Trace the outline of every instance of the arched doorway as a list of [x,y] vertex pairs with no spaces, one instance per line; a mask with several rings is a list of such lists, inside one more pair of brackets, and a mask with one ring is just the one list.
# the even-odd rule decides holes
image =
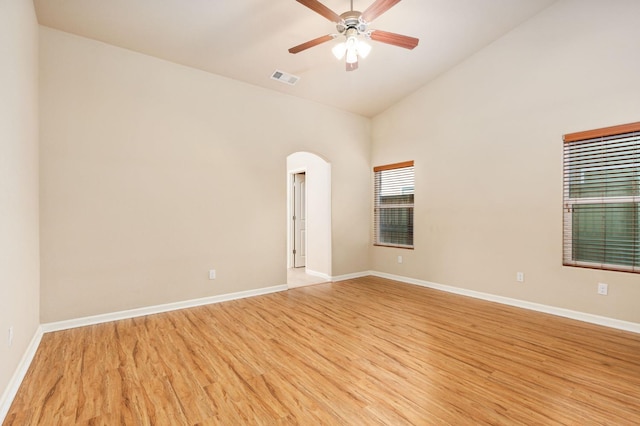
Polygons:
[[288,285],[292,287],[327,281],[331,280],[331,164],[326,160],[315,154],[307,152],[297,152],[287,156],[287,222],[288,226],[287,251]]

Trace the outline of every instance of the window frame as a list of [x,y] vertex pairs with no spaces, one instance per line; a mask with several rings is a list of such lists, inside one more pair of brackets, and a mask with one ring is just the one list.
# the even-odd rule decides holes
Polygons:
[[[389,247],[413,250],[415,248],[414,233],[415,188],[415,168],[414,161],[407,161],[396,163],[373,167],[374,177],[374,182],[373,237],[373,245],[377,247]],[[413,190],[412,195],[414,195],[411,203],[405,203],[384,205],[383,203],[380,203],[380,196],[379,191],[381,187],[377,181],[383,176],[380,173],[387,171],[409,169],[410,167],[411,181]],[[381,223],[380,225],[381,212],[386,209],[393,209],[396,208],[408,208],[410,211],[410,219],[407,224],[407,231],[411,236],[411,244],[381,242],[380,239]]]
[[[563,265],[577,267],[625,272],[640,273],[639,256],[636,252],[640,230],[640,225],[636,224],[640,210],[640,192],[629,195],[616,195],[572,196],[574,180],[578,178],[580,184],[585,184],[585,177],[590,172],[596,172],[597,176],[592,182],[598,191],[608,191],[606,171],[629,168],[629,178],[623,175],[617,176],[629,179],[629,181],[622,180],[622,184],[628,184],[633,191],[636,162],[640,153],[640,122],[616,126],[567,134],[563,138]],[[574,233],[574,214],[577,206],[600,206],[602,214],[610,213],[620,206],[630,205],[630,211],[635,210],[635,218],[630,222],[629,229],[636,236],[622,249],[630,252],[631,264],[615,263],[608,263],[606,250],[610,245],[605,236],[598,240],[599,244],[597,248],[602,250],[600,261],[575,259],[578,248],[574,250],[574,241],[577,237]],[[621,166],[604,155],[609,147],[620,150],[615,144],[628,138],[631,142],[631,149],[623,149],[623,162]],[[574,168],[580,161],[584,164],[578,174]],[[592,152],[597,152],[606,160],[598,161]],[[602,227],[604,231],[608,230],[605,215]],[[574,159],[583,155],[582,161]],[[640,180],[640,170],[636,178]],[[588,147],[586,155],[584,147]],[[619,213],[623,210],[615,210]],[[625,162],[627,158],[631,161]]]

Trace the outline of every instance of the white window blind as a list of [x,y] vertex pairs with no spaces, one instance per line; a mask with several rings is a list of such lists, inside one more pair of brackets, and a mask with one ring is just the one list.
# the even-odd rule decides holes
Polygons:
[[564,135],[564,198],[563,215],[564,219],[563,258],[564,265],[633,272],[640,272],[640,122],[626,125]]
[[406,248],[413,248],[414,179],[414,161],[400,163],[374,167],[374,244],[377,245]]

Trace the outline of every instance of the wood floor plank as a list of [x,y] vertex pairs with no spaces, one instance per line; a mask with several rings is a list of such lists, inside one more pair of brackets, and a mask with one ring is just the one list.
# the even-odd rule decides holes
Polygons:
[[346,424],[373,425],[403,424],[430,425],[486,424],[491,425],[640,425],[640,335],[373,277],[367,277],[335,283],[320,284],[262,296],[45,334],[3,425],[233,425]]

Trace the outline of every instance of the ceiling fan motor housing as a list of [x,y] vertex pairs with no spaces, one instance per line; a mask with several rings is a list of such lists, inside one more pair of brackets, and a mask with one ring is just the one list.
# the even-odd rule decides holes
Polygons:
[[349,30],[355,30],[357,35],[367,34],[367,23],[363,21],[361,17],[362,13],[358,11],[351,10],[340,15],[341,21],[336,24],[336,28],[338,33],[347,35],[356,35],[351,31],[352,34],[348,34]]

